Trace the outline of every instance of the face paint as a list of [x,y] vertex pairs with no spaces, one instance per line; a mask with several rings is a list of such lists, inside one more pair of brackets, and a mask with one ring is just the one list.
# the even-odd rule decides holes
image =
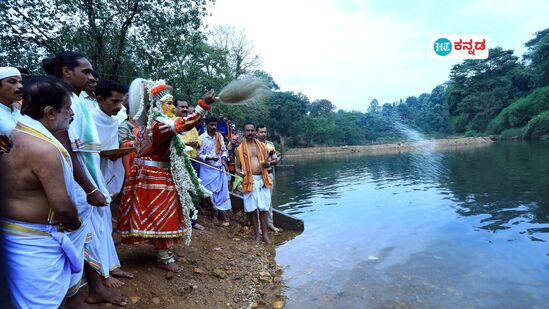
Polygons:
[[175,118],[175,116],[174,111],[175,107],[173,104],[173,100],[174,99],[170,98],[163,102],[162,107],[163,113],[167,116],[171,118]]

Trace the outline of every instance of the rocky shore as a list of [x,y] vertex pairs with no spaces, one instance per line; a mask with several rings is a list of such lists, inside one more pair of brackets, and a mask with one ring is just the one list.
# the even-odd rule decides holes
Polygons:
[[331,154],[362,153],[369,154],[367,153],[375,154],[394,153],[410,151],[415,151],[423,149],[430,149],[432,148],[437,150],[458,147],[485,145],[493,142],[492,139],[485,137],[460,137],[458,138],[453,138],[430,140],[415,142],[406,142],[383,144],[346,146],[324,147],[296,148],[290,149],[284,153],[284,157],[290,157],[313,156]]
[[[124,279],[125,285],[118,290],[130,300],[127,308],[165,308],[169,309],[182,308],[283,308],[285,301],[283,293],[282,271],[275,261],[275,249],[273,245],[266,245],[262,243],[258,245],[252,243],[252,233],[242,212],[231,214],[231,225],[227,227],[215,226],[209,218],[200,217],[199,221],[206,229],[202,231],[193,230],[192,243],[189,247],[182,245],[176,249],[184,270],[178,274],[159,269],[155,266],[156,262],[153,248],[147,244],[135,246],[118,245],[117,248],[123,269],[136,274],[134,279]],[[114,307],[108,304],[100,307]]]

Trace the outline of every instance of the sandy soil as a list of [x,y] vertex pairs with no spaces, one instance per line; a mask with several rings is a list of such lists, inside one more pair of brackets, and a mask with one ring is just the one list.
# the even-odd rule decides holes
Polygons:
[[[117,248],[123,269],[136,274],[134,279],[123,279],[125,285],[118,290],[129,299],[129,308],[282,308],[285,301],[283,294],[282,271],[275,261],[275,250],[273,245],[253,245],[251,229],[244,225],[246,221],[243,212],[231,214],[231,225],[227,227],[215,226],[209,218],[200,217],[198,222],[206,227],[205,231],[193,230],[192,244],[187,247],[182,245],[176,249],[184,270],[176,274],[159,269],[155,266],[156,260],[152,246],[146,244],[135,246],[118,245]],[[110,303],[99,307],[113,307]]]
[[407,151],[413,151],[423,149],[429,147],[433,147],[436,149],[441,149],[457,147],[471,146],[488,144],[493,142],[490,138],[484,137],[461,137],[455,138],[441,139],[417,142],[407,142],[386,144],[370,145],[343,146],[327,147],[293,148],[284,153],[284,156],[289,157],[312,156],[316,155],[333,154],[356,153],[360,152],[365,153],[379,154],[384,153],[395,153]]

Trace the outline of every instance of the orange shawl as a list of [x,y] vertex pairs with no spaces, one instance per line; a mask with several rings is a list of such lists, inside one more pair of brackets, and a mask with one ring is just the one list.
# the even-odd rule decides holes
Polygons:
[[215,153],[219,155],[220,154],[222,153],[222,149],[223,137],[220,132],[216,132],[215,135]]
[[[244,140],[237,149],[238,154],[239,158],[240,164],[245,175],[242,184],[242,192],[245,193],[252,192],[254,179],[253,179],[251,159],[249,155],[248,156],[249,151],[247,142]],[[256,139],[254,139],[258,155],[259,162],[261,165],[265,161],[265,157],[266,149],[264,144]],[[266,188],[270,188],[272,184],[271,180],[266,169],[261,166],[262,172],[262,177]]]

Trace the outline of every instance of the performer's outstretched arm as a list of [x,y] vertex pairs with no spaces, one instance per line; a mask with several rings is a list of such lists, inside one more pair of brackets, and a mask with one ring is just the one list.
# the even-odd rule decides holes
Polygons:
[[175,133],[181,133],[189,130],[196,126],[202,117],[210,110],[210,105],[216,100],[214,99],[215,93],[213,89],[205,95],[203,99],[199,100],[194,112],[184,117],[178,117],[175,119],[173,128]]

